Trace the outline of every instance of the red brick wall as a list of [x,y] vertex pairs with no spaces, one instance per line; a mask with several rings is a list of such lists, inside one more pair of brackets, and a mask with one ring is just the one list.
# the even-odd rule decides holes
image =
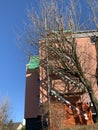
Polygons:
[[39,73],[37,69],[31,70],[32,69],[27,69],[26,76],[26,87],[25,102],[25,118],[32,118],[36,117],[40,114],[39,111],[39,104],[38,99],[40,95],[40,90],[39,92],[40,86],[38,84]]
[[[90,37],[84,37],[80,38],[76,38],[77,46],[77,52],[80,58],[81,65],[85,74],[86,77],[91,81],[95,94],[95,95],[98,99],[98,87],[97,87],[95,75],[96,71],[96,56],[95,45],[91,43]],[[47,99],[47,84],[46,71],[44,67],[43,66],[46,61],[45,48],[45,43],[40,41],[40,54],[41,64],[40,71],[41,87],[41,91],[44,91],[41,94],[41,101],[46,101]],[[53,79],[52,77],[52,87],[53,85],[55,89],[61,91],[59,92],[65,91],[66,86],[62,81],[58,79]],[[88,95],[86,92],[85,95],[82,96],[83,101],[86,102],[90,100]]]
[[[81,65],[82,67],[86,77],[89,79],[89,82],[90,80],[95,93],[95,95],[98,99],[98,89],[96,80],[95,76],[96,72],[96,53],[95,46],[94,42],[92,45],[90,38],[91,37],[86,37],[82,38],[77,38],[76,41],[78,43],[77,46],[77,52],[81,58],[80,57]],[[88,101],[90,100],[88,95],[86,93],[84,96],[83,94],[83,99],[84,101]]]
[[[96,82],[96,78],[94,77],[96,70],[96,56],[95,45],[91,43],[90,37],[84,37],[80,38],[76,38],[77,46],[77,52],[80,58],[81,65],[83,68],[84,73],[85,71],[85,76],[91,81],[92,85],[93,88],[96,96],[98,99],[98,88]],[[74,113],[70,108],[63,104],[58,102],[52,102],[51,107],[51,122],[52,122],[51,126],[51,130],[57,130],[57,128],[73,126],[74,125],[80,124],[80,118],[82,118],[82,117],[76,114],[74,116]],[[41,87],[40,86],[41,90],[40,92],[41,98],[41,102],[42,100],[44,104],[46,100],[47,102],[47,85],[46,68],[43,67],[45,62],[46,62],[45,48],[45,44],[44,42],[40,42],[40,56],[41,62],[40,71]],[[52,84],[58,92],[59,91],[64,91],[64,87],[66,87],[66,85],[59,79],[56,78],[52,79]],[[93,123],[92,118],[91,111],[88,112],[89,120],[87,122],[83,122],[83,118],[82,120],[82,124],[89,124]],[[85,93],[85,94],[81,96],[82,98],[80,99],[84,102],[86,102],[90,100],[88,94],[89,93]],[[73,100],[75,104],[76,102],[75,97],[73,97]],[[68,98],[67,99],[68,101]]]
[[[51,130],[54,130],[66,128],[72,126],[81,124],[80,125],[88,124],[89,125],[93,124],[92,114],[90,109],[86,111],[87,117],[88,115],[88,120],[85,120],[83,116],[80,114],[79,114],[74,110],[65,104],[59,101],[59,102],[56,100],[54,98],[52,103],[51,101]],[[78,104],[79,97],[78,99],[77,95],[76,97],[74,96],[72,97],[70,97],[70,102],[75,105],[75,106],[79,108],[76,104]],[[83,110],[85,107],[85,105],[87,109],[89,107],[88,105],[84,103],[80,103],[81,105],[81,109],[82,113],[84,110]],[[74,101],[73,99],[74,97]]]

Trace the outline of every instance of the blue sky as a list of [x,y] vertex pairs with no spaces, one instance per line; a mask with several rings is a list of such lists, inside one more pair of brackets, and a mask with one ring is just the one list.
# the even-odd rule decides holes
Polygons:
[[25,67],[27,63],[26,54],[16,45],[18,45],[17,38],[18,30],[22,30],[23,32],[24,26],[24,22],[25,22],[27,18],[26,13],[27,13],[27,9],[33,4],[34,4],[33,0],[0,0],[0,62],[0,100],[4,97],[8,97],[10,102],[11,109],[12,115],[12,119],[13,117],[14,121],[22,121],[24,117],[24,106],[25,88],[25,75],[26,71]]

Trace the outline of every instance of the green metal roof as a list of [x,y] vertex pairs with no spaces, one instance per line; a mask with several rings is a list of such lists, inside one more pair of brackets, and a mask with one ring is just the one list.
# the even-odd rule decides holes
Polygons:
[[39,56],[30,56],[30,59],[28,65],[27,63],[27,68],[30,69],[34,69],[39,67],[40,59],[39,61]]

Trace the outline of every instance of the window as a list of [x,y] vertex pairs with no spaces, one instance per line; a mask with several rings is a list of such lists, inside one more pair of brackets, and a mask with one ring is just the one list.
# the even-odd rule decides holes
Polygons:
[[38,78],[38,86],[40,86],[40,78]]
[[38,107],[40,107],[40,96],[38,96]]
[[90,37],[92,45],[93,44],[95,44],[96,40],[96,36],[95,35]]

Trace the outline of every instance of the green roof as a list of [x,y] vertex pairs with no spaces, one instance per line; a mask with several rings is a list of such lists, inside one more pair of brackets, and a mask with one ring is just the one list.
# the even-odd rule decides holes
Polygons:
[[27,68],[30,69],[34,69],[39,67],[40,59],[39,61],[39,56],[30,56],[30,59],[28,65],[27,63]]

